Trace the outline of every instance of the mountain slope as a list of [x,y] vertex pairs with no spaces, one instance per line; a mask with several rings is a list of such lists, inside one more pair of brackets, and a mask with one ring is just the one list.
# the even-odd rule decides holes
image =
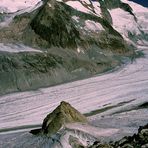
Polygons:
[[121,33],[125,40],[130,41],[134,42],[132,43],[147,45],[148,39],[147,27],[146,27],[148,23],[147,24],[148,9],[141,6],[137,4],[126,0],[122,0],[123,3],[127,3],[128,6],[130,6],[127,10],[129,11],[125,11],[126,9],[117,8],[109,10],[113,21],[113,26],[117,31]]
[[[105,1],[104,2],[100,1],[60,1],[48,0],[43,2],[43,4],[38,4],[33,8],[26,9],[10,14],[1,14],[3,18],[0,24],[0,42],[3,43],[1,47],[5,49],[11,47],[12,50],[6,50],[12,52],[7,52],[1,51],[0,76],[1,82],[0,94],[4,94],[8,92],[17,91],[22,91],[30,89],[35,89],[40,87],[44,87],[73,80],[85,78],[114,68],[134,58],[138,54],[133,50],[137,49],[134,46],[129,44],[125,39],[131,42],[131,38],[133,35],[132,42],[135,43],[140,40],[146,39],[146,33],[139,27],[136,16],[133,12],[131,7],[127,4],[123,3],[119,0]],[[25,48],[24,45],[36,50],[32,50],[31,53],[27,50],[23,52],[13,53],[13,47],[19,47],[21,52],[22,47]],[[125,21],[129,20],[133,22],[131,27],[133,30],[133,26],[138,33],[136,37],[134,33],[129,27],[129,22],[127,25]],[[121,20],[121,17],[126,14],[126,15],[124,23],[119,23],[115,20],[117,18]],[[7,25],[1,25],[5,23],[7,22]],[[126,24],[127,28],[123,29]]]

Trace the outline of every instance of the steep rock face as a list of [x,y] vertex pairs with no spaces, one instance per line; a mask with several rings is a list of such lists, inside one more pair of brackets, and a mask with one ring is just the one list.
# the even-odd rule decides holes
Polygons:
[[[46,3],[43,8],[41,8],[39,12],[36,16],[32,21],[30,25],[31,29],[42,39],[40,42],[40,45],[47,48],[48,47],[55,46],[64,48],[68,47],[72,48],[76,47],[77,42],[80,40],[79,32],[76,29],[72,22],[71,18],[69,14],[63,6],[55,1],[50,1]],[[36,39],[32,38],[34,40],[38,40],[39,42],[38,36]],[[42,44],[46,42],[48,44]],[[43,39],[45,41],[42,41]]]
[[[47,135],[50,136],[57,133],[57,132],[67,124],[70,123],[80,122],[81,123],[86,123],[87,121],[86,117],[79,112],[68,103],[63,101],[53,112],[47,115],[43,122],[41,132],[42,130],[42,133]],[[34,133],[36,132],[31,132]]]

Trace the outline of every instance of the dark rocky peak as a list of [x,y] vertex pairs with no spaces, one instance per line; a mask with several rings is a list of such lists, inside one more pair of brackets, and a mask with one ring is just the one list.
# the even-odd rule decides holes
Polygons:
[[67,47],[73,48],[77,47],[77,41],[80,39],[79,34],[72,22],[70,14],[68,12],[61,3],[51,0],[47,0],[40,10],[36,16],[32,21],[30,25],[31,29],[32,30],[33,30],[36,35],[36,39],[33,38],[35,42],[38,42],[39,39],[40,41],[41,46],[49,47],[53,46],[66,48]]

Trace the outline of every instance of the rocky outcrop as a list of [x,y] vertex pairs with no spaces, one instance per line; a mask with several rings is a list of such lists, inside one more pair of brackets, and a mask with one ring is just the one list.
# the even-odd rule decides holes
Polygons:
[[68,103],[63,101],[62,101],[58,107],[51,113],[47,115],[43,122],[42,127],[42,129],[40,130],[35,130],[31,131],[31,133],[36,134],[40,133],[39,132],[48,136],[50,136],[57,133],[60,129],[65,127],[66,124],[71,123],[79,122],[81,123],[85,123],[87,122],[87,118],[74,108]]
[[138,131],[138,133],[133,135],[134,136],[131,136],[125,137],[118,141],[114,142],[111,144],[102,144],[99,142],[95,142],[92,147],[91,145],[89,148],[147,148],[148,146],[148,124],[144,126],[139,128]]

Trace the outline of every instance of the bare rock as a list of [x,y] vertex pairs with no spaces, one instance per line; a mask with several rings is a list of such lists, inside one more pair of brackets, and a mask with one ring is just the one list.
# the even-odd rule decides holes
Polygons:
[[[43,122],[42,126],[41,133],[46,135],[49,136],[50,136],[57,133],[58,131],[68,123],[73,123],[78,122],[85,123],[87,122],[87,118],[74,108],[68,103],[63,101],[62,101],[58,107],[51,113],[47,115]],[[31,131],[32,134],[37,133],[39,133],[35,131],[37,130],[35,130]],[[39,129],[36,131],[40,131]]]

